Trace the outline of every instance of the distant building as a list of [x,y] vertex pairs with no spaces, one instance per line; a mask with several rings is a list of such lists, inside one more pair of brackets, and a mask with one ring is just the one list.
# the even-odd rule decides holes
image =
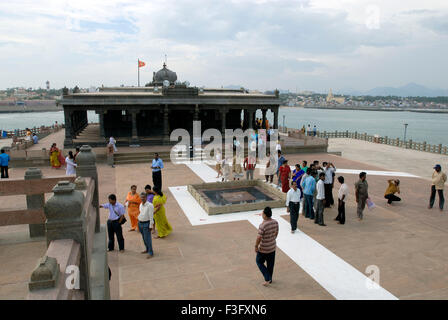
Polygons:
[[327,103],[334,102],[338,103],[339,104],[344,104],[345,100],[345,98],[343,97],[334,97],[332,93],[332,90],[331,87],[327,96],[326,101]]

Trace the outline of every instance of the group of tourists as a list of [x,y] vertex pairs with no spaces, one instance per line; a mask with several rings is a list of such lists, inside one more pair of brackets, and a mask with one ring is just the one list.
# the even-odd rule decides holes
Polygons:
[[315,124],[312,129],[310,124],[308,124],[306,129],[304,124],[301,130],[301,133],[306,135],[307,136],[316,136],[317,134],[317,128]]
[[53,143],[51,147],[49,152],[50,156],[50,163],[52,168],[57,169],[61,168],[64,164],[66,167],[66,175],[76,175],[76,168],[78,164],[76,162],[76,158],[80,151],[80,148],[78,147],[75,148],[75,154],[73,154],[73,151],[69,151],[67,156],[64,158],[62,154],[62,151],[58,148],[56,143]]
[[[332,194],[327,193],[333,191],[332,183],[336,169],[331,163],[325,162],[321,168],[316,160],[307,168],[304,160],[302,166],[296,165],[295,171],[307,173],[301,174],[302,183],[297,179],[292,181],[291,186],[287,193],[286,202],[287,212],[290,213],[291,232],[294,233],[297,228],[298,215],[304,204],[306,218],[315,219],[315,223],[324,226],[323,219],[324,208],[332,204]],[[261,214],[263,221],[259,227],[255,245],[256,263],[264,278],[263,286],[269,286],[272,282],[275,260],[276,240],[279,230],[278,222],[272,218],[272,211],[270,207],[266,207]],[[443,212],[444,200],[443,190],[448,177],[442,170],[441,165],[437,164],[434,168],[432,179],[430,201],[428,209],[432,208],[435,202],[436,193],[439,195],[439,209]],[[363,217],[363,211],[369,200],[367,177],[366,172],[361,172],[358,180],[355,184],[355,197],[357,204],[357,213],[360,221]],[[335,219],[341,224],[345,224],[345,203],[348,197],[349,189],[342,175],[337,178],[340,185],[338,193],[338,215]],[[391,205],[395,201],[401,201],[401,198],[394,194],[400,194],[400,181],[396,179],[388,179],[388,184],[384,197],[387,201],[387,205]],[[314,196],[318,204],[314,206]],[[304,193],[306,201],[301,200]],[[331,182],[331,188],[325,186]]]
[[[165,205],[167,200],[166,196],[162,191],[162,170],[164,167],[162,160],[156,152],[151,165],[152,173],[153,189],[149,184],[145,186],[144,191],[137,193],[137,185],[132,185],[125,199],[124,205],[118,202],[115,194],[109,195],[109,202],[101,205],[101,208],[109,209],[109,215],[107,223],[108,235],[108,250],[113,252],[115,244],[115,235],[116,235],[119,248],[119,251],[124,251],[124,238],[122,232],[122,226],[126,221],[125,214],[127,210],[131,226],[128,231],[131,232],[138,230],[141,234],[146,249],[140,253],[147,254],[148,259],[154,256],[154,252],[152,242],[152,238],[156,239],[166,237],[172,232],[172,228],[168,221],[166,216]],[[115,141],[112,136],[108,146],[115,149]]]
[[152,188],[147,184],[144,191],[137,193],[137,185],[132,185],[125,199],[124,205],[117,201],[116,195],[112,194],[108,197],[109,202],[99,206],[109,210],[109,215],[107,223],[108,235],[108,250],[113,252],[115,245],[115,234],[116,236],[120,252],[124,251],[124,239],[122,231],[122,226],[126,221],[125,217],[126,209],[130,220],[131,227],[128,231],[132,232],[137,230],[141,233],[145,249],[141,254],[147,254],[147,258],[153,257],[154,253],[152,245],[152,238],[156,239],[166,237],[172,232],[172,228],[167,219],[165,209],[165,205],[167,200],[166,196],[159,187]]

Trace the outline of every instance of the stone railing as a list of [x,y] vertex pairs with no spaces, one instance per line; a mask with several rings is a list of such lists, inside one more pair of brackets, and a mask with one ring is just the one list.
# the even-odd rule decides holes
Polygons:
[[435,145],[429,144],[425,142],[416,142],[411,139],[404,141],[397,138],[382,137],[377,135],[368,135],[367,133],[363,133],[344,131],[327,132],[327,131],[320,132],[318,131],[316,136],[323,138],[350,138],[355,139],[362,140],[375,143],[385,144],[398,147],[415,150],[441,154],[448,155],[448,150],[447,146],[442,146],[442,144]]
[[46,219],[45,224],[45,232],[48,249],[45,254],[38,262],[36,267],[32,273],[29,284],[28,300],[56,300],[63,299],[106,300],[110,299],[109,274],[106,246],[106,226],[100,224],[98,192],[98,180],[96,164],[96,157],[89,146],[83,146],[77,157],[77,177],[74,183],[65,180],[59,182],[53,189],[53,196],[45,203],[44,210]]
[[5,210],[0,210],[0,226],[29,224],[29,229],[30,237],[40,237],[45,235],[45,217],[44,213],[45,193],[51,192],[55,184],[61,180],[75,181],[75,176],[44,177],[40,169],[36,168],[30,168],[26,171],[23,179],[4,179],[0,184],[0,196],[5,196],[26,195],[26,199],[27,209]]
[[[30,128],[30,131],[38,136],[58,131],[63,128],[63,125],[57,124],[59,125],[46,126],[36,127]],[[17,130],[2,131],[2,138],[17,138],[26,137],[26,132],[28,132],[24,129],[15,129]],[[4,137],[4,132],[6,132],[6,137]]]
[[[30,147],[34,145],[34,143],[31,136],[31,140],[25,140],[26,134],[26,130],[16,130],[14,131],[8,131],[8,137],[13,139],[11,146],[11,150],[25,150]],[[60,125],[55,126],[51,126],[47,127],[43,126],[39,128],[34,128],[30,129],[31,132],[36,134],[39,140],[53,133],[57,132],[64,127]]]

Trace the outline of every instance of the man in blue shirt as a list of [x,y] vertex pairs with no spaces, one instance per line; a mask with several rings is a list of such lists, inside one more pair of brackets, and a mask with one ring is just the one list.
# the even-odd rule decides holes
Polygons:
[[33,139],[33,143],[36,144],[38,143],[38,138],[36,134],[34,132],[32,138]]
[[308,168],[307,173],[308,177],[304,180],[303,185],[303,191],[305,198],[306,205],[305,206],[305,218],[315,219],[313,206],[314,192],[316,187],[315,174],[310,168]]
[[108,197],[109,203],[104,204],[100,205],[100,208],[104,208],[109,210],[109,215],[107,223],[108,236],[109,240],[108,245],[108,251],[113,251],[115,242],[114,235],[116,234],[120,252],[124,252],[124,239],[122,233],[122,228],[121,223],[125,216],[124,217],[125,212],[125,208],[122,204],[117,202],[116,197],[113,193]]
[[161,189],[162,191],[162,176],[161,171],[164,167],[162,159],[160,159],[158,153],[155,153],[155,158],[153,159],[151,169],[152,167],[152,176],[154,188],[158,187],[160,191]]
[[8,168],[10,159],[10,157],[7,153],[6,154],[4,149],[1,149],[0,158],[1,177],[2,179],[5,178],[9,178],[8,172]]

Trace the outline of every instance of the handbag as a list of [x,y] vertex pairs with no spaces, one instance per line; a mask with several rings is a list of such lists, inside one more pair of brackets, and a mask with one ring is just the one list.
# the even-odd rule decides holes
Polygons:
[[[121,221],[119,221],[120,224],[121,225],[125,224],[127,221],[124,215],[122,217],[124,218],[120,219],[122,218],[120,216],[119,220],[121,219]],[[115,208],[113,209],[116,215],[119,216],[119,215],[115,209]]]

